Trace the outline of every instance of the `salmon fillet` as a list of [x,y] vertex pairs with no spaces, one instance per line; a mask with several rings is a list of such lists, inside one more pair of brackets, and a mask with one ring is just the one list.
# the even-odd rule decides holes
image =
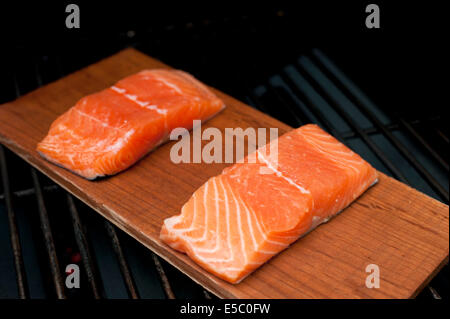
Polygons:
[[[253,271],[305,234],[341,211],[377,181],[377,171],[359,156],[316,125],[309,124],[289,132],[278,139],[278,159],[269,149],[272,142],[257,150],[257,163],[250,163],[246,160],[242,163],[237,163],[225,169],[221,175],[213,177],[197,190],[181,209],[181,214],[165,219],[159,237],[171,247],[186,254],[202,267],[219,277],[231,283],[238,283]],[[272,173],[262,173],[261,167]]]
[[204,85],[187,73],[177,70],[155,69],[157,70],[145,70],[120,80],[111,87],[83,98],[53,122],[46,137],[37,146],[37,151],[46,159],[75,173],[90,180],[103,176],[115,174],[131,166],[146,154],[168,139],[171,130],[177,127],[192,129],[193,120],[207,120],[216,114],[225,107],[224,103]]

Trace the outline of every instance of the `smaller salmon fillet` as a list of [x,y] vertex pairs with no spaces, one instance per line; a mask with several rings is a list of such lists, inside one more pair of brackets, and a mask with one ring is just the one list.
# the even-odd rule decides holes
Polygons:
[[181,214],[165,219],[159,237],[172,248],[184,253],[205,269],[230,283],[238,283],[252,272],[305,234],[341,211],[377,181],[378,172],[358,155],[317,126],[310,124],[288,132],[277,140],[278,156],[270,148],[273,142],[257,150],[257,163],[251,163],[247,160],[226,168],[221,175],[211,178],[195,192],[181,210]]
[[83,98],[53,122],[46,137],[37,146],[37,150],[44,158],[81,176],[91,180],[102,176],[113,175],[131,166],[145,155],[167,140],[173,128],[181,127],[192,130],[193,120],[207,121],[225,107],[224,103],[204,85],[187,73],[177,70],[155,69],[157,70],[145,70],[121,80],[111,87]]

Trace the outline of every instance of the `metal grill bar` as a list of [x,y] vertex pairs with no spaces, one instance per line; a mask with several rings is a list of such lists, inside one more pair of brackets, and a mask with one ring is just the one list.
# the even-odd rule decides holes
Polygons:
[[66,298],[64,290],[64,287],[54,243],[51,229],[47,211],[44,201],[43,195],[38,176],[36,170],[33,168],[31,168],[31,173],[36,194],[37,201],[41,226],[45,242],[45,245],[49,259],[49,263],[55,289],[57,298],[60,299],[64,299]]
[[[399,120],[403,127],[422,145],[433,157],[447,172],[449,171],[449,167],[448,163],[444,160],[422,136],[417,132],[412,125],[408,123],[405,119],[401,118],[399,118]],[[443,136],[447,143],[448,143],[448,139],[447,139],[444,134]],[[435,132],[442,134],[437,128]]]
[[[368,128],[362,128],[365,133],[369,135],[377,134],[381,132],[375,127],[370,127]],[[401,127],[400,125],[396,123],[390,123],[392,124],[387,124],[383,126],[390,131],[398,130],[402,128]],[[352,131],[345,131],[347,132],[342,132],[342,136],[345,138],[352,138],[358,136]],[[423,122],[419,121],[412,121],[411,125],[412,124],[419,124]]]
[[[25,189],[18,191],[12,192],[12,195],[15,197],[19,198],[27,196],[34,195],[35,193],[35,189],[33,188],[27,188],[29,189]],[[56,185],[51,185],[49,186],[45,186],[41,189],[45,192],[49,192],[54,191],[58,189],[58,186]],[[5,194],[0,194],[0,200],[2,200],[6,198]]]
[[[331,134],[343,143],[345,143],[345,139],[343,136],[326,117],[323,113],[306,94],[303,93],[289,76],[283,73],[279,76],[289,85],[291,89],[298,99],[306,104],[308,108],[319,120]],[[312,118],[310,118],[311,122],[314,122]]]
[[0,161],[2,181],[4,192],[4,196],[6,203],[7,212],[10,232],[11,244],[13,251],[14,257],[14,261],[19,298],[24,299],[28,298],[29,295],[27,287],[27,283],[25,270],[23,261],[22,252],[19,235],[15,213],[13,209],[12,199],[10,187],[9,178],[5,154],[4,149],[2,145],[0,145]]
[[442,299],[442,298],[438,292],[433,287],[429,286],[427,286],[432,295],[434,299]]
[[97,284],[95,268],[92,262],[92,257],[83,227],[76,207],[72,196],[68,193],[66,193],[67,202],[69,207],[70,212],[76,241],[81,255],[82,260],[87,276],[88,281],[92,291],[93,296],[96,300],[101,298]]
[[287,98],[283,97],[270,83],[266,83],[268,84],[265,86],[268,90],[277,100],[281,101],[281,104],[284,110],[286,110],[293,118],[298,127],[304,124],[305,122],[295,111],[294,113],[294,109],[292,101],[288,101]]
[[171,286],[169,281],[166,275],[162,265],[157,255],[152,252],[152,258],[154,262],[157,271],[160,277],[162,284],[163,288],[168,299],[175,299],[175,296],[171,288]]
[[[267,97],[274,101],[281,101],[276,106],[278,107],[277,111],[277,117],[280,118],[284,122],[293,126],[299,126],[304,125],[305,121],[301,114],[294,111],[295,109],[293,101],[289,100],[286,96],[282,96],[276,88],[271,85],[270,80],[267,80],[263,85],[266,90],[265,94],[259,97],[252,93],[251,95],[251,99],[256,102],[258,107],[263,110],[269,110],[270,101],[266,104],[262,100]],[[263,73],[261,68],[256,65],[254,65],[252,69],[257,70],[258,74],[258,78],[264,79],[267,78]],[[269,112],[270,114],[274,112]]]
[[[63,282],[57,257],[54,243],[49,220],[47,211],[45,205],[42,190],[36,170],[31,166],[31,173],[36,197],[38,205],[39,217],[45,245],[49,259],[49,264],[55,289],[56,297],[59,299],[64,299],[66,298],[64,290]],[[15,72],[13,75],[13,79],[16,96],[17,98],[21,95],[19,86]],[[37,82],[42,84],[42,81],[39,82],[40,76]]]
[[120,269],[126,285],[130,298],[135,299],[139,299],[138,293],[137,291],[126,260],[121,246],[120,241],[113,225],[105,219],[104,223],[109,236],[111,240],[114,251],[119,262]]
[[[357,104],[367,109],[371,106],[375,106],[375,104],[366,96],[362,90],[357,87],[355,83],[344,74],[328,57],[325,53],[318,49],[313,49],[313,56],[325,66],[325,70],[333,77],[347,95],[352,97],[359,103]],[[399,121],[402,125],[429,153],[438,163],[448,171],[449,169],[449,165],[410,124],[402,116],[393,116],[398,118]],[[392,116],[393,111],[386,110]]]
[[[426,180],[432,187],[435,190],[448,202],[449,198],[449,193],[444,188],[428,171],[423,165],[418,162],[414,155],[410,153],[406,147],[400,142],[372,112],[367,104],[372,102],[367,102],[368,98],[362,99],[360,90],[353,85],[352,87],[345,84],[349,79],[342,79],[342,76],[334,70],[334,65],[330,66],[330,62],[320,51],[316,50],[316,56],[322,63],[326,63],[325,67],[334,77],[335,81],[334,83],[340,84],[338,88],[342,88],[347,97],[364,112],[364,113],[375,125],[391,142]],[[400,121],[405,122],[402,118]]]
[[261,111],[267,114],[271,114],[271,113],[267,107],[264,104],[259,97],[254,94],[252,90],[248,89],[247,89],[249,97],[249,101],[250,99],[252,101],[254,106]]
[[449,140],[447,136],[439,129],[435,128],[435,130],[440,137],[448,144],[449,144]]
[[[379,130],[375,127],[372,127],[368,128],[362,128],[363,131],[368,135],[378,134],[379,132]],[[353,131],[347,131],[341,133],[343,137],[347,139],[357,137],[357,133],[356,135]],[[390,125],[386,125],[386,128],[391,131],[398,129],[398,124],[388,124]]]
[[[337,111],[339,114],[352,128],[363,140],[367,145],[391,172],[395,177],[401,181],[409,184],[408,179],[404,175],[392,162],[386,155],[372,140],[344,109],[340,106],[338,101],[336,101],[334,97],[330,95],[328,91],[324,88],[322,83],[317,82],[315,78],[306,70],[304,73],[305,77],[309,80],[309,82],[315,89],[324,99],[328,104],[333,106],[333,109]],[[305,64],[309,64],[310,60],[305,57]]]

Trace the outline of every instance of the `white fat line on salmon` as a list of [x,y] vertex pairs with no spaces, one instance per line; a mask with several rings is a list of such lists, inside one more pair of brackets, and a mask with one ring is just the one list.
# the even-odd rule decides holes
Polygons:
[[209,96],[213,95],[211,93],[204,84],[199,81],[194,77],[188,73],[179,70],[175,70],[176,74],[184,80],[194,86],[195,86],[195,88],[204,94],[205,94]]
[[74,108],[75,111],[81,115],[100,124],[105,127],[107,127],[114,130],[118,131],[122,131],[122,129],[108,125],[107,123],[100,120],[88,114],[81,111],[76,108]]
[[189,234],[188,236],[183,234],[191,231],[195,229],[196,228],[192,226],[195,218],[195,213],[196,211],[194,209],[194,215],[191,222],[191,226],[187,228],[179,229],[178,229],[174,227],[183,221],[182,218],[181,220],[182,215],[178,215],[168,218],[164,220],[165,227],[178,236],[185,239],[190,238]]
[[242,200],[239,195],[238,195],[241,202],[245,209],[250,229],[251,236],[254,247],[254,251],[260,253],[272,255],[278,253],[275,251],[258,250],[258,245],[256,242],[254,231],[252,224],[252,220],[251,215],[253,215],[253,218],[260,233],[266,242],[272,243],[272,244],[284,246],[284,244],[279,242],[272,241],[267,239],[267,236],[263,231],[260,225],[258,220],[256,218],[256,214],[255,214],[252,209],[252,214],[247,206]]
[[[211,180],[212,184],[213,182],[214,190],[215,207],[216,219],[216,232],[214,238],[215,236],[215,244],[213,249],[199,248],[196,250],[205,253],[213,253],[217,252],[219,248],[219,244],[218,240],[219,236],[219,209],[218,196],[218,192],[217,183],[215,182],[215,178]],[[205,210],[205,214],[209,212]]]
[[209,183],[206,183],[205,186],[203,200],[204,212],[205,210],[204,217],[204,232],[202,236],[199,240],[203,242],[204,241],[206,240],[208,232],[208,225],[209,215],[207,212],[207,198]]
[[164,79],[159,77],[155,77],[156,80],[161,82],[170,88],[174,90],[178,93],[182,94],[183,92],[178,86]]
[[234,193],[229,185],[228,185],[230,188],[230,192],[232,197],[233,197],[236,207],[237,220],[238,228],[240,236],[239,240],[240,240],[241,245],[242,253],[244,257],[245,263],[246,265],[248,262],[248,258],[245,248],[244,236],[242,228],[241,211],[239,205],[239,204]]
[[[340,151],[335,151],[334,155],[330,150],[325,150],[319,145],[312,141],[307,138],[305,138],[309,144],[316,148],[316,150],[323,154],[329,159],[333,161],[338,167],[343,168],[348,168],[352,170],[356,175],[358,175],[360,171],[359,170],[356,166],[356,165],[360,165],[364,163],[365,162],[361,159],[362,160],[357,160],[346,158],[342,156],[339,156],[339,154],[344,155],[348,155],[348,153],[344,153]],[[329,144],[336,145],[335,143],[331,143]]]
[[[208,219],[207,206],[206,204],[207,200],[207,196],[209,184],[209,182],[205,183],[205,184],[203,200],[204,212],[205,210],[204,217],[204,230],[202,236],[197,238],[192,238],[192,236],[187,235],[193,239],[189,240],[192,242],[203,242],[205,241],[207,237],[208,225]],[[193,202],[194,208],[193,207],[194,213],[198,211],[197,210],[196,198],[193,198]],[[193,218],[191,225],[195,222]],[[191,226],[191,228],[193,228],[194,229],[195,228]]]
[[[185,233],[189,232],[196,229],[194,225],[197,217],[196,199],[194,194],[192,199],[193,201],[193,217],[190,224],[189,228],[180,229],[176,229],[173,227],[179,223],[176,222],[181,222],[180,217],[181,219],[182,215],[178,215],[167,219],[165,221],[166,228],[170,229],[181,238],[185,239],[191,242],[199,242],[207,238],[193,238],[189,234],[185,235]],[[213,252],[217,251],[218,247],[217,240],[217,236],[215,236],[216,240],[216,244],[214,249],[205,249],[197,248],[196,251],[207,252]],[[219,231],[219,222],[218,224],[219,214],[218,216],[219,207],[216,199],[216,235]],[[217,199],[218,194],[217,187],[214,180],[212,180],[214,186],[215,192],[215,198]],[[205,185],[205,194],[204,199],[206,199],[206,195],[208,187],[209,181]],[[205,208],[205,221],[206,219],[207,210]],[[206,226],[205,229],[206,232]]]
[[234,259],[234,255],[232,250],[231,239],[230,223],[229,222],[230,218],[229,213],[230,213],[229,209],[228,198],[225,187],[224,186],[222,181],[220,179],[219,181],[220,183],[224,193],[225,208],[226,214],[226,220],[227,228],[226,226],[227,232],[227,241],[230,253],[230,260],[232,260]]
[[[325,148],[315,142],[308,137],[305,137],[305,139],[308,143],[314,147],[320,152],[324,154],[335,161],[339,163],[343,162],[359,164],[363,163],[363,160],[361,159],[356,160],[356,159],[342,157],[345,156],[353,156],[355,153],[349,150],[346,152],[338,150],[332,150],[331,152],[331,148]],[[328,143],[330,146],[336,146],[336,143],[330,143],[332,142]]]
[[[184,244],[188,246],[189,250],[191,250],[194,255],[193,257],[198,259],[203,262],[207,264],[212,264],[217,263],[223,266],[224,263],[230,262],[234,261],[230,258],[222,258],[208,257],[204,257],[204,254],[202,254],[198,253],[203,251],[197,247],[195,247],[193,243],[188,240],[185,239]],[[236,268],[235,271],[240,271],[241,269]]]
[[132,129],[128,131],[127,131],[124,136],[117,139],[114,143],[110,145],[105,148],[105,151],[109,151],[116,152],[120,151],[129,139],[135,132],[135,131],[136,130]]
[[245,203],[242,200],[238,194],[240,200],[242,203],[246,212],[248,224],[250,229],[251,237],[253,244],[255,252],[256,251],[258,247],[256,240],[252,223],[251,219],[250,212],[247,207]]
[[[237,210],[236,211],[239,216],[238,221],[238,227],[242,246],[242,250],[245,257],[246,262],[248,262],[248,257],[246,253],[245,254],[244,241],[243,242],[244,235],[242,229],[242,223],[241,214],[242,212],[238,206],[239,201],[241,203],[245,210],[249,224],[250,232],[252,241],[254,246],[254,251],[265,254],[272,255],[277,253],[277,251],[272,251],[262,250],[258,251],[258,246],[256,242],[254,231],[251,220],[251,214],[249,209],[239,196],[236,196],[230,187],[230,191],[237,206]],[[284,248],[288,246],[287,244],[271,240],[268,239],[266,234],[262,230],[256,217],[253,211],[253,215],[255,219],[255,223],[257,223],[257,226],[261,234],[265,241],[265,242],[270,243],[274,245],[282,246]]]
[[[195,247],[193,243],[195,240],[190,236],[184,234],[188,231],[195,229],[194,225],[195,215],[192,220],[190,228],[184,229],[175,229],[174,227],[180,219],[181,215],[178,215],[171,218],[166,219],[164,223],[167,229],[174,233],[180,239],[184,241],[185,245],[189,246],[190,250],[195,253],[195,257],[204,262],[209,263],[218,263],[229,262],[233,260],[230,258],[226,258],[203,257],[200,253],[214,253],[219,251],[220,244],[219,241],[219,207],[216,199],[216,237],[215,245],[214,249],[208,249]],[[214,179],[213,180],[215,191],[215,198],[218,199],[218,192],[217,185]],[[194,213],[196,215],[196,210],[194,207]],[[170,235],[167,237],[171,237]]]
[[153,105],[148,102],[142,101],[139,100],[136,95],[128,94],[125,89],[119,88],[115,86],[111,86],[111,89],[118,93],[123,95],[123,96],[129,100],[134,102],[140,106],[148,109],[153,110],[160,114],[164,115],[168,114],[166,109],[160,109],[157,105]]
[[120,88],[119,88],[115,86],[111,86],[111,89],[115,91],[120,94],[126,93],[124,92],[127,90]]
[[[331,136],[326,133],[320,133],[309,130],[310,134],[308,135],[303,132],[299,132],[305,140],[309,144],[329,159],[331,159],[339,168],[346,169],[350,169],[354,173],[349,177],[355,180],[348,184],[352,185],[348,191],[351,195],[356,193],[357,185],[361,185],[361,179],[363,179],[357,166],[366,163],[362,158],[353,158],[355,154],[351,149],[344,148],[345,151],[341,150],[336,150],[335,148],[338,142]],[[333,211],[342,206],[345,206],[345,201],[338,201],[337,198],[331,209]],[[326,144],[331,146],[329,147],[324,147],[320,144]]]
[[[206,263],[217,263],[232,262],[233,260],[232,255],[227,258],[206,257],[205,254],[218,252],[220,247],[219,238],[219,202],[218,204],[219,194],[215,177],[207,183],[213,182],[216,217],[216,229],[215,244],[213,249],[200,248],[195,246],[194,242],[198,241],[185,233],[196,228],[193,225],[196,218],[197,209],[195,207],[193,213],[194,215],[190,227],[183,229],[177,229],[173,227],[181,221],[181,215],[166,219],[164,223],[167,229],[174,233],[176,237],[183,241],[195,255],[196,258]],[[250,211],[248,207],[242,202],[247,214],[252,233],[255,251],[262,254],[271,255],[277,254],[279,251],[269,251],[261,249],[259,251],[254,236],[252,223],[250,220],[250,215],[252,215],[259,231],[264,239],[264,242],[279,246],[282,248],[288,247],[288,244],[271,240],[270,241],[262,229],[253,210]],[[229,207],[227,208],[228,198],[225,194],[226,190],[222,182],[221,184],[225,197],[227,216],[229,222]],[[232,254],[229,233],[230,235],[229,224],[227,222],[227,243],[230,248],[229,252]],[[241,271],[243,270],[231,267],[226,269],[228,271]],[[251,262],[248,264],[257,265],[262,263],[256,262]],[[240,235],[243,240],[244,235],[241,231]],[[205,211],[206,215],[208,212],[206,209]],[[179,242],[177,245],[182,246]]]
[[304,194],[310,194],[310,191],[297,184],[290,178],[286,176],[285,176],[279,171],[267,160],[264,157],[261,153],[260,151],[257,151],[258,154],[260,158],[261,158],[268,168],[272,170],[277,176],[282,178],[292,185],[296,187],[298,189]]
[[[84,141],[83,137],[75,132],[74,130],[64,124],[58,124],[57,128],[59,132],[54,134],[54,139],[57,140],[61,135],[65,136],[64,135],[70,134],[72,138],[76,139],[74,140]],[[67,143],[64,139],[61,142],[61,143],[65,144],[63,143],[67,144]],[[78,113],[80,113],[80,115],[82,115],[86,113],[81,114],[81,113],[79,110]],[[54,147],[60,147],[58,146],[54,145],[56,146]],[[72,145],[72,143],[69,144]]]
[[[222,263],[231,262],[234,260],[233,255],[230,237],[229,216],[229,208],[225,189],[222,182],[219,181],[223,190],[225,198],[226,221],[227,227],[226,226],[227,232],[227,243],[229,248],[228,250],[230,254],[228,258],[224,258],[206,257],[200,255],[199,252],[207,253],[210,252],[206,249],[198,248],[193,245],[192,240],[187,239],[183,234],[178,235],[182,238],[185,239],[186,243],[191,249],[195,253],[196,253],[195,257],[206,263]],[[218,234],[219,229],[217,229],[216,238],[217,249],[220,245],[219,240],[218,242],[219,232]],[[219,222],[218,218],[216,222],[217,228],[219,223]],[[217,250],[213,249],[215,250],[211,252],[215,252]],[[219,209],[218,205],[216,208]]]
[[246,209],[250,211],[253,216],[254,220],[256,221],[257,227],[263,237],[266,242],[286,247],[288,246],[287,244],[270,240],[268,239],[267,235],[263,230],[258,219],[257,218],[256,214],[253,209],[249,208],[248,209],[246,205]]
[[[299,132],[309,144],[313,146],[317,150],[325,155],[337,163],[342,165],[344,161],[345,162],[355,164],[360,164],[365,161],[361,158],[357,160],[352,158],[348,158],[348,156],[353,156],[356,154],[350,149],[346,149],[346,152],[339,150],[333,150],[333,152],[330,151],[332,148],[327,149],[320,145],[320,142],[329,144],[331,146],[336,146],[337,141],[332,137],[327,134],[322,134],[320,135],[328,140],[326,142],[322,141],[317,142],[312,136],[309,136],[299,131]],[[344,155],[346,156],[339,156],[339,154]]]

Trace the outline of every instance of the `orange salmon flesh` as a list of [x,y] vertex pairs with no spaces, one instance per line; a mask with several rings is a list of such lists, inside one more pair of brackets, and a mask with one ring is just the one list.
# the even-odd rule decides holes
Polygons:
[[[222,174],[211,178],[195,192],[181,210],[181,214],[165,219],[159,237],[172,248],[184,253],[206,270],[231,283],[238,283],[249,274],[308,232],[341,211],[377,181],[377,171],[359,156],[316,125],[309,124],[288,132],[278,139],[278,156],[267,151],[269,144],[257,150],[258,160],[254,163],[238,163],[225,169]],[[270,173],[261,174],[261,167],[267,168]]]
[[37,146],[37,150],[44,158],[81,176],[91,180],[102,176],[113,175],[129,167],[166,140],[173,128],[181,127],[192,130],[193,120],[206,120],[212,117],[225,107],[224,103],[204,85],[187,73],[177,70],[155,69],[157,70],[145,70],[120,80],[111,87],[83,98],[53,122],[46,137]]

